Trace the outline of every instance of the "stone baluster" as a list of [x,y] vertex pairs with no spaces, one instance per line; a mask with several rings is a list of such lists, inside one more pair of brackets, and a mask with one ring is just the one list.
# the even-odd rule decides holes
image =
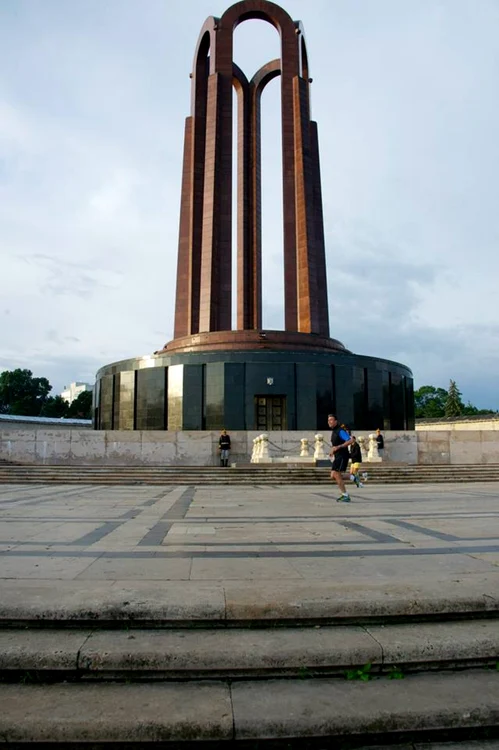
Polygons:
[[266,460],[270,459],[269,453],[268,438],[268,434],[263,434],[259,437],[261,437],[261,451],[260,458]]
[[369,448],[368,452],[367,461],[371,463],[382,462],[382,458],[379,456],[378,447],[375,434],[372,432],[369,436]]
[[326,457],[324,449],[324,438],[322,434],[315,434],[314,453],[314,459],[318,460],[319,459],[325,459]]

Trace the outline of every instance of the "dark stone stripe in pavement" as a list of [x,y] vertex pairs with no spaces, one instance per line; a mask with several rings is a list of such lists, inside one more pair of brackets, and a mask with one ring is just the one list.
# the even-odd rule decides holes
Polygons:
[[166,491],[163,491],[144,502],[143,503],[139,503],[126,512],[119,516],[119,518],[124,519],[131,519],[136,517],[145,510],[146,507],[150,507],[158,502],[163,499],[173,491],[173,488],[171,488]]
[[[147,551],[143,550],[129,551],[106,551],[97,553],[100,558],[121,558],[128,559],[150,557],[188,559],[227,559],[312,558],[388,557],[402,557],[444,555],[448,556],[478,553],[499,553],[499,544],[478,547],[460,547],[422,548],[380,549],[338,550],[296,551],[264,550],[256,552],[246,551],[223,552],[205,551]],[[44,551],[14,550],[0,551],[0,556],[10,557],[87,558],[96,558],[96,553],[90,550]],[[492,567],[490,572],[495,572]]]
[[[264,516],[232,516],[228,517],[208,516],[191,516],[186,522],[198,523],[202,522],[234,524],[245,523],[295,523],[332,521],[334,522],[352,518],[351,514],[347,515],[340,515],[274,516],[270,517]],[[356,515],[355,520],[385,520],[397,518],[415,518],[419,519],[434,518],[455,519],[478,518],[494,518],[499,517],[499,513],[490,513],[486,511],[469,513],[465,513],[455,512],[415,513],[398,514],[394,513],[368,514]]]
[[120,519],[128,520],[136,517],[142,512],[142,508],[136,507],[119,516]]
[[413,523],[395,519],[387,519],[386,522],[399,527],[417,532],[424,535],[444,541],[462,541],[462,539],[456,536],[442,532],[431,530]]
[[[272,549],[276,547],[293,546],[311,546],[332,545],[336,546],[353,545],[373,545],[379,542],[367,539],[346,541],[342,540],[335,541],[329,539],[321,541],[302,541],[248,542],[205,542],[194,541],[184,542],[172,541],[172,545],[186,547],[206,546],[215,547],[231,547],[240,548],[241,546],[248,547],[252,546]],[[4,541],[0,540],[0,545],[21,546],[45,546],[70,547],[75,545],[75,542],[60,542],[52,540],[38,541],[34,542],[29,540],[21,541],[14,541],[10,540]],[[154,546],[163,542],[144,543],[141,539],[138,546]],[[400,539],[393,538],[390,542],[403,544]],[[172,524],[165,522],[165,526],[171,527]]]
[[360,524],[349,521],[342,521],[340,524],[346,528],[371,538],[377,542],[384,543],[400,543],[400,540],[393,536],[374,530],[368,528]]
[[[390,494],[383,498],[378,496],[375,497],[368,494],[368,490],[360,489],[361,494],[355,497],[356,502],[374,504],[386,503],[407,504],[414,504],[415,501],[422,503],[435,503],[435,497],[410,497],[406,499]],[[455,493],[461,497],[459,498],[468,500],[473,497],[478,497],[481,501],[488,500],[493,500],[489,494],[469,493],[465,493],[462,489]],[[317,492],[311,494],[335,502],[338,492],[337,490],[329,494]],[[442,493],[439,499],[447,501],[450,498]],[[381,487],[377,484],[376,489]],[[407,495],[407,490],[403,493]],[[351,489],[355,492],[355,488]]]
[[196,487],[190,485],[180,496],[166,513],[162,516],[161,521],[166,520],[179,520],[184,519],[196,493]]
[[122,525],[123,521],[114,521],[105,523],[95,530],[74,541],[72,544],[80,546],[88,546],[99,541],[109,534],[117,528]]
[[159,494],[148,500],[142,504],[141,503],[141,507],[149,507],[153,505],[160,500],[163,499],[173,492],[173,488],[169,488],[166,492],[163,492]]
[[138,543],[139,546],[152,546],[161,545],[164,539],[171,527],[172,523],[160,521],[150,529],[150,530]]
[[196,491],[196,487],[188,487],[179,497],[171,507],[137,544],[140,546],[150,546],[161,545],[172,526],[174,520],[182,520],[185,516],[195,495]]
[[[182,541],[180,544],[177,540],[171,543],[175,546],[190,547],[202,546],[203,548],[207,546],[214,547],[231,547],[240,548],[241,546],[248,547],[252,546],[272,549],[276,547],[291,546],[317,546],[332,545],[336,546],[349,545],[373,545],[379,542],[367,539],[346,541],[347,540],[332,540],[328,539],[320,541],[303,541],[247,542],[216,542]],[[41,547],[46,545],[64,547],[70,547],[75,545],[75,542],[60,542],[52,540],[46,541],[39,541],[34,542],[29,540],[24,541],[0,540],[0,545],[23,546],[21,545],[30,546],[38,545]],[[144,543],[142,539],[138,546],[154,546],[162,542]],[[393,543],[405,544],[398,539],[394,538],[389,541]],[[165,522],[165,526],[171,527],[172,524]]]
[[129,510],[123,514],[118,517],[126,519],[134,518],[138,516],[146,507],[150,507],[166,497],[166,496],[172,492],[172,487],[168,490],[160,493],[153,496],[153,497],[142,503],[138,503]]

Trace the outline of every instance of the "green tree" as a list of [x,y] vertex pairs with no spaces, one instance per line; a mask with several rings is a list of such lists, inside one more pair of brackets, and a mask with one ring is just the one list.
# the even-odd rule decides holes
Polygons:
[[47,399],[52,387],[46,378],[34,378],[32,372],[27,369],[16,369],[12,371],[5,371],[0,374],[0,412],[26,416],[39,416],[42,408]]
[[71,404],[68,409],[67,418],[91,419],[92,415],[92,391],[83,391],[78,396]]
[[463,408],[462,415],[469,416],[489,415],[498,413],[496,411],[489,409],[480,409],[473,405],[469,401]]
[[436,418],[445,416],[445,405],[448,393],[442,388],[436,388],[433,386],[425,385],[415,391],[414,395],[415,403],[415,418]]
[[69,406],[68,402],[59,395],[54,396],[56,397],[48,397],[41,409],[40,416],[54,418],[62,418],[67,416]]
[[445,403],[445,417],[455,417],[460,416],[463,412],[464,406],[462,401],[461,394],[454,380],[450,380],[449,388],[447,393],[447,397]]

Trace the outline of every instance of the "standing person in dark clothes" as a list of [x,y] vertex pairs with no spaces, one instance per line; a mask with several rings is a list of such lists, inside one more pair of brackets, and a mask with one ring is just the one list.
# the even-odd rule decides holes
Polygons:
[[355,436],[352,436],[353,443],[350,446],[351,471],[350,478],[356,485],[358,487],[364,487],[363,483],[360,481],[358,473],[362,462],[362,454],[360,446],[357,442]]
[[220,464],[221,466],[226,467],[228,466],[229,455],[231,447],[231,440],[225,429],[221,433],[219,440]]
[[350,436],[341,426],[335,414],[330,414],[328,417],[328,426],[332,429],[331,436],[331,446],[330,456],[332,464],[331,471],[331,477],[336,483],[342,494],[337,500],[337,502],[350,502],[350,498],[349,494],[346,490],[342,474],[346,471],[349,459],[349,454],[348,447],[354,442]]
[[383,457],[384,451],[384,438],[382,434],[381,435],[381,430],[378,428],[376,431],[376,440],[378,449],[378,453],[380,457]]

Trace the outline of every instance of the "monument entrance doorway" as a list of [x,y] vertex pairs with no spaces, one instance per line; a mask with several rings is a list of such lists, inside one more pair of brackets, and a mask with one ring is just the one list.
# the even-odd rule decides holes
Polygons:
[[281,395],[274,395],[270,396],[255,396],[255,410],[256,414],[255,421],[257,430],[268,431],[278,431],[287,429],[286,421],[286,397]]

